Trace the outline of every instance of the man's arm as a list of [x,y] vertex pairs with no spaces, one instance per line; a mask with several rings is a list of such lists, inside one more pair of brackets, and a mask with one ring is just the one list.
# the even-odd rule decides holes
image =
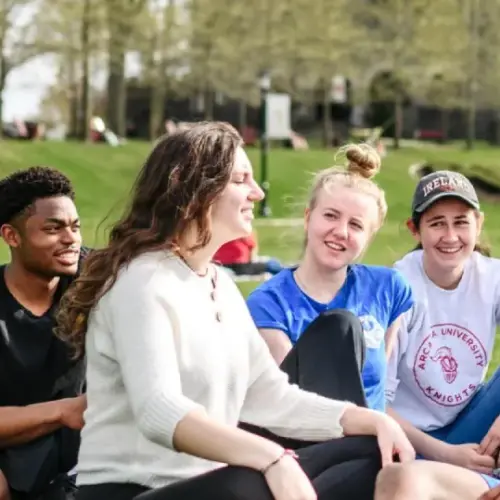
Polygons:
[[64,426],[79,430],[83,425],[83,414],[86,404],[85,395],[80,397],[70,398],[54,401],[35,404],[22,407],[0,407],[0,448],[5,448],[22,444],[29,442],[37,438],[51,433]]

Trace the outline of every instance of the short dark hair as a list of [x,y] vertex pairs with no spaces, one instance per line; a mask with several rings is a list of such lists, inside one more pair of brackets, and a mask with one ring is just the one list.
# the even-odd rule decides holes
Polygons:
[[18,171],[0,180],[0,227],[5,224],[10,222],[15,217],[23,212],[39,199],[47,198],[57,196],[66,196],[74,200],[74,191],[70,180],[63,174],[54,168],[41,166],[35,166],[27,169]]

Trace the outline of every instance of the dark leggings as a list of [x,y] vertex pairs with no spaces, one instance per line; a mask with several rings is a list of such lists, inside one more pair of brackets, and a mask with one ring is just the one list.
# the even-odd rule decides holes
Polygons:
[[361,375],[365,359],[366,347],[362,327],[358,318],[349,311],[343,309],[326,311],[320,315],[311,323],[282,363],[281,369],[289,374],[290,381],[305,390],[313,392],[332,399],[348,400],[360,406],[367,406]]
[[[367,405],[361,377],[361,372],[364,364],[366,347],[361,324],[357,317],[347,310],[331,310],[323,313],[314,320],[303,333],[292,349],[281,364],[281,369],[289,375],[290,382],[296,384],[303,389],[333,399],[349,401],[363,407]],[[267,430],[243,422],[240,427],[267,438],[280,442],[283,446],[296,449],[313,443],[294,439],[279,437]]]
[[[320,500],[373,500],[376,475],[380,469],[380,458],[375,439],[370,437],[349,437],[308,446],[297,451],[300,463],[307,476],[311,479]],[[187,480],[178,482],[170,486],[153,490],[133,484],[115,484],[111,483],[81,487],[77,495],[76,500],[184,500],[192,499],[201,500],[273,500],[272,495],[262,474],[254,470],[240,467],[225,467]]]
[[[366,405],[360,374],[364,361],[365,348],[361,326],[358,319],[347,311],[339,310],[326,312],[318,317],[303,334],[282,364],[282,369],[288,373],[292,382],[307,390],[313,391],[330,398],[349,400],[360,405]],[[373,499],[375,480],[381,465],[378,447],[375,437],[346,437],[319,443],[311,443],[279,437],[266,430],[246,424],[241,424],[242,428],[269,438],[287,447],[292,447],[297,450],[301,466],[312,482],[320,500],[369,500]],[[81,486],[76,500],[178,500],[189,498],[200,500],[271,500],[272,496],[263,477],[259,472],[246,468],[229,466],[162,488],[151,490],[135,484],[103,484],[92,486]]]

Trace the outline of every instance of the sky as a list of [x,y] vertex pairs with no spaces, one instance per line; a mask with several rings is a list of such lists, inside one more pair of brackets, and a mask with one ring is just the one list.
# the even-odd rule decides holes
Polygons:
[[[34,59],[22,66],[11,71],[7,78],[6,86],[3,93],[3,121],[7,122],[16,119],[26,119],[36,116],[40,108],[40,103],[49,87],[56,83],[58,65],[52,56],[45,56]],[[126,57],[126,77],[134,77],[140,75],[141,67],[137,54],[129,53]],[[105,88],[106,73],[102,71],[93,75],[92,86],[96,88]]]
[[[3,102],[3,115],[1,118],[5,121],[10,121],[15,118],[26,118],[37,112],[42,97],[46,89],[54,80],[55,76],[49,57],[38,58],[27,63],[21,67],[13,69],[7,77],[6,85],[2,94]],[[31,2],[26,5],[14,9],[11,14],[12,16],[11,22],[18,26],[25,26],[33,17],[36,7],[36,2]],[[8,33],[15,38],[17,33],[12,29]]]
[[[41,101],[48,88],[56,82],[57,68],[54,58],[50,56],[43,56],[28,62],[24,65],[11,71],[7,78],[6,86],[2,94],[3,100],[3,121],[10,121],[14,119],[24,119],[36,116],[39,111]],[[15,25],[22,25],[30,22],[37,8],[37,0],[33,0],[26,5],[16,10],[15,15]],[[127,54],[126,63],[126,76],[131,77],[139,75],[141,69],[139,60],[136,54]],[[104,88],[106,73],[93,74],[92,85],[98,88]],[[166,4],[167,0],[149,0],[149,8],[162,9]],[[177,0],[176,6],[182,6],[185,0]]]
[[[54,57],[44,56],[33,59],[22,66],[12,70],[7,77],[6,85],[2,95],[3,99],[3,113],[1,117],[3,121],[10,121],[14,119],[24,119],[38,115],[41,101],[48,88],[56,82],[57,68]],[[23,25],[32,19],[36,8],[36,0],[15,11],[15,24]],[[129,77],[137,75],[141,70],[136,56],[129,54],[126,61],[126,75]],[[103,87],[105,79],[105,73],[99,75],[95,75],[92,84],[98,87]],[[161,7],[167,0],[150,0]]]
[[23,66],[15,69],[11,71],[7,78],[6,86],[3,93],[3,121],[11,121],[14,119],[25,119],[37,114],[41,100],[46,91],[55,81],[56,75],[54,65],[49,56],[44,58],[38,58],[27,63]]

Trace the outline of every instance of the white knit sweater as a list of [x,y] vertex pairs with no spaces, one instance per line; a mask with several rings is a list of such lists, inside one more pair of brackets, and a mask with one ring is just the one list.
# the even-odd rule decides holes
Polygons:
[[[348,403],[333,401],[301,390],[289,384],[286,376],[276,365],[254,325],[241,295],[229,276],[219,269],[216,304],[210,299],[211,279],[198,277],[178,257],[157,251],[139,257],[120,273],[115,285],[100,301],[90,318],[86,344],[88,401],[78,465],[78,483],[132,482],[155,488],[211,470],[219,464],[174,451],[172,443],[176,425],[190,411],[201,406],[213,418],[235,427],[240,420],[268,428],[279,435],[318,441],[341,436],[340,419]],[[215,321],[215,310],[222,310],[222,322]]]

